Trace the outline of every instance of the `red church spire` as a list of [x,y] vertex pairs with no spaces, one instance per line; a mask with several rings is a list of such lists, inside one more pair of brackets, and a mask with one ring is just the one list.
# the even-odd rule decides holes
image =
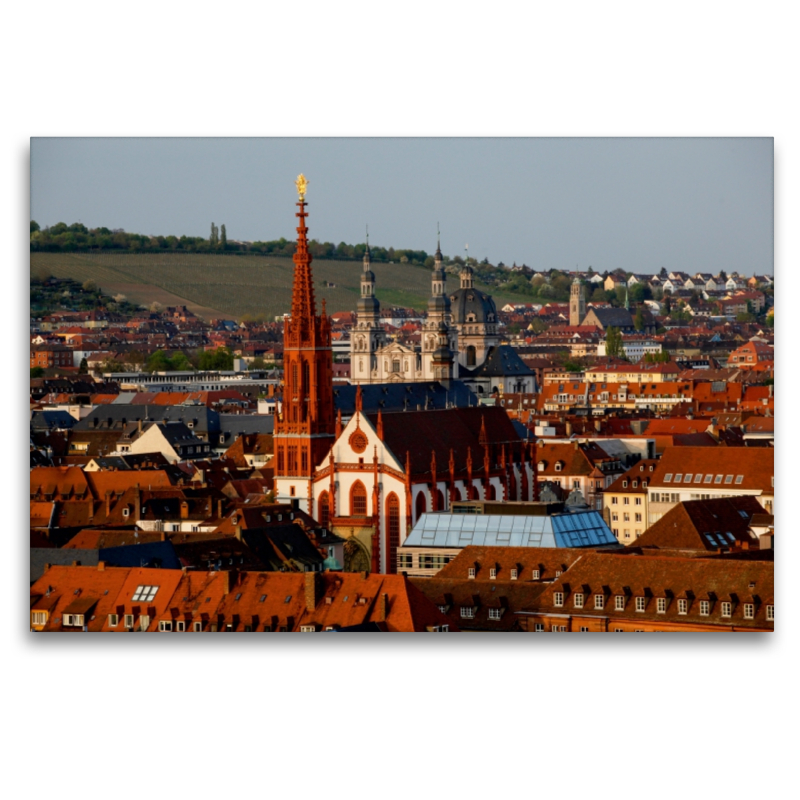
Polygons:
[[312,257],[308,250],[305,193],[308,181],[301,174],[296,183],[299,197],[297,239],[291,312],[284,329],[284,380],[281,417],[276,421],[274,437],[276,457],[275,486],[279,500],[286,502],[291,497],[302,498],[306,490],[310,496],[305,499],[303,509],[312,514],[310,489],[301,488],[300,477],[309,484],[316,468],[322,464],[333,442],[336,425],[333,397],[331,333],[324,302],[321,316],[317,316],[311,265]]

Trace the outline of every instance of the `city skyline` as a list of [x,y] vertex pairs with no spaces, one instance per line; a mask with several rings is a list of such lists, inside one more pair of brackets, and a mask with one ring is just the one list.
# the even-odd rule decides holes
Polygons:
[[77,222],[153,235],[207,236],[211,223],[225,224],[229,239],[252,241],[294,237],[294,221],[284,210],[295,176],[302,171],[309,177],[309,197],[315,212],[314,239],[352,244],[363,241],[367,224],[374,245],[434,251],[438,224],[445,254],[462,255],[468,242],[470,255],[496,263],[524,263],[536,269],[557,268],[656,272],[663,266],[670,270],[735,271],[748,275],[773,271],[773,140],[769,138],[610,138],[486,139],[418,138],[130,139],[32,138],[31,143],[31,217],[43,226]]

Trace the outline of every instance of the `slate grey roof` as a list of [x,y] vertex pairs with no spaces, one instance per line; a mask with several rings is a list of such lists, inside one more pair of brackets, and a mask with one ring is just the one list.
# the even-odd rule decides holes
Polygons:
[[[533,376],[535,372],[522,361],[514,348],[508,344],[490,347],[485,362],[467,374],[474,378],[484,377],[523,376]],[[460,367],[466,374],[467,371]]]
[[46,564],[71,566],[76,560],[83,566],[96,566],[99,559],[98,550],[76,549],[70,549],[66,550],[54,548],[30,548],[30,579],[31,583],[39,579],[44,573],[44,568]]
[[616,538],[597,511],[555,514],[548,516],[518,516],[514,515],[427,513],[422,515],[402,546],[420,546],[450,548],[462,548],[469,545],[490,546],[539,547],[595,547],[599,545],[618,545]]
[[220,432],[230,434],[235,438],[237,434],[272,434],[274,431],[274,416],[270,414],[219,414],[218,417]]
[[605,329],[610,326],[621,328],[628,328],[633,327],[634,323],[633,318],[630,312],[623,308],[592,308],[589,313],[593,313]]
[[124,425],[139,422],[160,422],[179,421],[187,424],[192,423],[192,428],[197,432],[205,434],[220,432],[219,413],[202,406],[187,406],[120,404],[113,403],[95,407],[88,415],[73,426],[74,431],[87,431],[101,429],[123,430]]
[[[372,413],[393,411],[416,410],[418,406],[422,409],[443,409],[448,406],[465,407],[478,405],[478,399],[462,381],[451,381],[449,387],[445,388],[440,382],[420,382],[373,384],[362,385],[362,403],[364,413]],[[334,387],[334,403],[336,412],[341,410],[343,416],[347,417],[355,413],[355,400],[357,388],[354,384]]]
[[61,410],[46,411],[35,411],[32,416],[30,424],[33,430],[59,429],[71,429],[78,421],[68,412]]

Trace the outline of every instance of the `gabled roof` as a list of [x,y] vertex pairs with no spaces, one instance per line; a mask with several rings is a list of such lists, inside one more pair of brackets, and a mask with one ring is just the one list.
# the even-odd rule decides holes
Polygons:
[[749,532],[750,522],[755,514],[764,514],[764,509],[755,497],[751,496],[736,497],[682,502],[671,509],[660,519],[651,525],[636,541],[636,547],[660,547],[717,551],[721,549],[730,550],[737,542],[755,546],[755,539]]
[[[684,480],[688,475],[692,475],[691,488],[699,491],[719,489],[727,491],[746,491],[759,490],[769,496],[774,494],[773,480],[774,476],[774,453],[773,448],[707,447],[667,447],[664,452],[650,483],[651,487],[667,490],[688,489],[690,485]],[[675,482],[679,474],[682,482]]]
[[[493,465],[500,457],[501,444],[505,443],[507,456],[511,456],[511,448],[519,445],[521,439],[507,413],[501,406],[482,406],[420,412],[414,411],[382,414],[383,441],[402,466],[406,464],[406,453],[409,454],[411,473],[417,475],[430,472],[432,451],[436,454],[437,470],[444,474],[448,469],[450,454],[452,449],[456,472],[463,473],[466,469],[468,449],[471,449],[473,474],[483,474],[484,447],[480,444],[481,430],[484,425],[489,446],[494,452]],[[377,429],[377,414],[368,413],[366,418]]]

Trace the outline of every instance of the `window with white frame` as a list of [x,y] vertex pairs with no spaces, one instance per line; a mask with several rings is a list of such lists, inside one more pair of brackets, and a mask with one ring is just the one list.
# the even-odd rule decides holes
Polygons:
[[172,621],[168,621],[161,620],[159,623],[159,632],[172,632]]
[[543,623],[535,623],[534,626],[534,632],[543,632],[545,631],[545,627]]
[[618,498],[615,496],[614,495],[611,499],[611,504],[613,505],[617,505],[618,503]]
[[150,619],[149,615],[141,615],[139,619],[140,627],[140,631],[146,631],[150,623]]
[[553,596],[554,600],[554,605],[557,607],[562,607],[564,602],[564,596],[563,592],[555,592]]
[[710,602],[707,600],[700,600],[700,615],[704,616],[708,616],[710,613]]
[[602,610],[604,607],[604,594],[594,594],[594,608],[597,610]]
[[154,598],[158,590],[159,586],[141,585],[137,587],[131,601],[138,602],[151,602]]
[[301,632],[316,632],[316,628],[315,625],[303,625],[299,628]]
[[125,614],[124,617],[124,628],[133,628],[134,624],[134,616],[131,614]]
[[574,608],[583,608],[584,604],[584,597],[583,593],[575,593],[574,598]]
[[642,505],[642,498],[640,497],[636,497],[635,500],[635,505]]
[[766,619],[769,621],[774,621],[774,606],[772,605],[767,605],[766,608]]
[[200,621],[195,621],[193,624],[193,631],[196,632],[202,632],[202,622]]
[[615,598],[615,610],[620,611],[624,610],[625,606],[625,600],[624,595],[616,595]]
[[494,580],[497,576],[497,569],[495,568],[490,568],[490,579]]
[[32,614],[32,625],[46,625],[46,612],[42,611],[33,611]]
[[468,570],[468,578],[473,579],[475,578],[476,572],[475,568],[471,566]]
[[471,606],[462,606],[460,610],[460,614],[461,618],[468,619],[473,619],[475,616],[475,608]]
[[732,603],[728,601],[723,601],[721,604],[721,616],[726,618],[730,618],[732,614]]
[[579,632],[589,632],[589,628],[586,626],[581,626],[579,630],[581,631]]
[[118,625],[119,617],[117,614],[108,614],[108,623],[109,627],[115,627]]
[[510,572],[510,579],[513,580],[517,580],[518,576],[518,570],[514,568],[512,568]]
[[744,606],[744,618],[750,620],[754,619],[754,604],[746,603]]
[[657,598],[657,613],[662,613],[662,614],[666,612],[666,607],[667,603],[666,598],[660,597],[662,598]]
[[635,598],[635,608],[637,612],[644,612],[646,605],[646,597],[640,596]]
[[553,624],[551,627],[551,631],[554,632],[566,632],[567,630],[567,626],[565,625],[559,625]]
[[678,599],[678,614],[684,615],[688,613],[688,599]]
[[489,620],[498,620],[501,618],[502,610],[498,608],[489,608]]
[[177,621],[176,622],[176,631],[179,632],[184,632],[185,630],[185,621],[181,620]]
[[539,580],[540,578],[540,570],[538,569],[533,569],[532,572],[532,579],[535,580]]

